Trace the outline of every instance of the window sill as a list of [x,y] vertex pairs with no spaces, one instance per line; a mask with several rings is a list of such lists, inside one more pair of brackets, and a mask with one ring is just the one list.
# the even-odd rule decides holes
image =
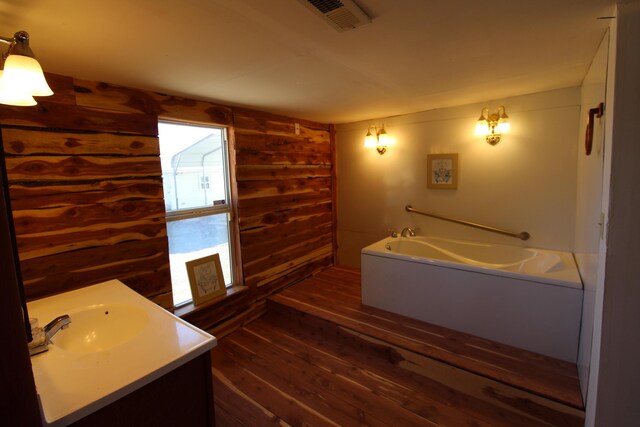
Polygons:
[[226,294],[212,299],[205,302],[197,306],[195,306],[192,302],[179,307],[174,310],[173,314],[181,318],[188,315],[208,308],[215,305],[228,298],[234,295],[247,291],[250,288],[247,286],[238,285],[227,288]]

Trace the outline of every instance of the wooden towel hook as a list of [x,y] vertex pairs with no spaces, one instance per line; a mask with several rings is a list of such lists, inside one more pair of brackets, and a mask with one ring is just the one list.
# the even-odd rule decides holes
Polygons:
[[603,114],[604,110],[604,103],[601,102],[598,106],[589,110],[588,116],[588,120],[585,138],[585,152],[587,156],[591,154],[593,142],[593,137],[594,117],[600,118]]

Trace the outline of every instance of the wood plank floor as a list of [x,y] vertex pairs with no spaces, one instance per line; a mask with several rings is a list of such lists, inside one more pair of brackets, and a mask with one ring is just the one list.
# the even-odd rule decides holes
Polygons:
[[267,315],[222,339],[213,353],[214,390],[217,426],[307,425],[442,426],[583,426],[583,414],[575,366],[570,364],[360,305],[360,276],[357,270],[333,267],[270,298]]

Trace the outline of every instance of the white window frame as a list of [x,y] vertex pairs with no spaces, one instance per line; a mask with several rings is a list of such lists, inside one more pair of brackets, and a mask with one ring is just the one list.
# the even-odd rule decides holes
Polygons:
[[[208,206],[198,208],[178,209],[173,211],[165,212],[165,219],[167,223],[169,222],[201,217],[223,214],[227,214],[227,224],[229,249],[230,271],[230,283],[225,287],[228,289],[234,286],[236,279],[236,247],[235,228],[233,222],[233,203],[232,199],[231,178],[229,147],[228,128],[224,126],[209,125],[207,124],[173,121],[169,119],[160,119],[158,123],[187,126],[210,128],[220,129],[222,132],[222,157],[225,174],[225,203]],[[175,307],[180,307],[184,305],[191,304],[193,300],[188,300]]]

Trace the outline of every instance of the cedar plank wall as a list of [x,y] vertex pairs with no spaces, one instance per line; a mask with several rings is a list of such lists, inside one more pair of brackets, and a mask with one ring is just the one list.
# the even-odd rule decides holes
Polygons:
[[[186,320],[222,336],[264,312],[266,295],[333,264],[332,126],[255,111],[55,75],[46,74],[55,96],[41,99],[37,107],[0,107],[0,116],[21,266],[27,299],[33,299],[116,278],[147,297],[167,307],[171,306],[170,280],[157,130],[158,118],[228,126],[232,150],[231,172],[237,183],[233,191],[236,198],[234,210],[239,219],[242,268],[238,274],[249,288],[209,305],[200,307],[183,316]],[[294,133],[294,122],[300,123],[300,136]]]

